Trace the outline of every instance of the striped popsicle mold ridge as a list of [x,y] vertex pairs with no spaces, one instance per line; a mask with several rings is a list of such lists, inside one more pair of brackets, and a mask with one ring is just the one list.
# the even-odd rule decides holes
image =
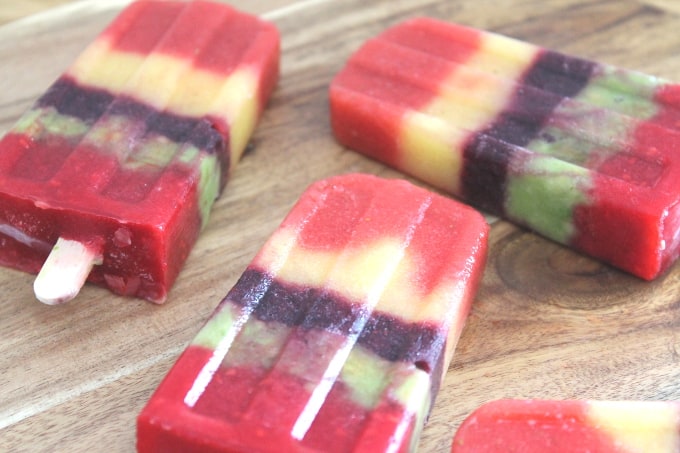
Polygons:
[[16,123],[0,143],[0,194],[12,208],[0,213],[0,222],[12,245],[1,254],[0,263],[36,273],[46,256],[45,246],[38,250],[30,244],[51,244],[60,236],[86,242],[92,237],[105,238],[103,264],[94,268],[89,280],[106,286],[116,292],[162,302],[207,219],[213,204],[243,152],[278,78],[279,36],[275,26],[222,4],[205,1],[160,1],[140,0],[127,7],[93,42]]
[[[192,435],[208,436],[216,451],[265,445],[314,451],[381,451],[389,446],[400,451],[412,451],[450,360],[467,315],[484,264],[488,227],[481,216],[471,208],[407,183],[364,175],[343,175],[312,184],[256,256],[159,387],[140,418],[139,426],[159,443],[161,438],[188,438]],[[206,423],[219,430],[212,434],[203,431]]]
[[673,150],[678,144],[678,85],[657,78],[549,50],[500,35],[422,17],[398,24],[360,46],[330,84],[331,122],[339,143],[396,167],[473,204],[646,279],[655,278],[677,258],[680,246],[680,213],[677,202],[680,192],[680,164]]

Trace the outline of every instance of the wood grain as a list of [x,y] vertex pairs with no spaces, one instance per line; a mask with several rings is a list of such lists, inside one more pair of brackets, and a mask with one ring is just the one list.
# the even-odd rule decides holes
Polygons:
[[[571,53],[670,78],[680,71],[680,19],[674,1],[596,0],[478,0],[316,1],[293,2],[283,0],[234,3],[243,9],[265,14],[279,26],[284,41],[281,82],[255,135],[251,151],[243,157],[164,307],[118,297],[90,285],[70,304],[50,308],[33,300],[32,276],[0,268],[0,451],[83,451],[134,452],[135,417],[176,358],[306,186],[314,180],[338,173],[362,171],[392,177],[402,175],[337,145],[330,136],[326,90],[330,79],[362,41],[405,17],[427,15],[489,29]],[[459,346],[421,441],[420,452],[446,452],[456,427],[469,412],[483,402],[500,397],[631,399],[680,399],[680,266],[652,283],[645,283],[506,223],[493,222],[488,268]],[[66,15],[60,10],[0,26],[0,132],[5,131],[119,9],[120,2],[88,2],[70,4]]]
[[74,0],[25,0],[20,2],[11,2],[7,1],[0,3],[0,25],[34,14],[41,12],[47,9],[63,5],[71,2]]

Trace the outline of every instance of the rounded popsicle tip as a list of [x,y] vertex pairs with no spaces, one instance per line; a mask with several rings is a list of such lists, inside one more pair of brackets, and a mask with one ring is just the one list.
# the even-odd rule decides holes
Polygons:
[[101,262],[101,254],[98,248],[76,241],[59,238],[42,267],[34,282],[34,292],[38,300],[49,305],[57,305],[68,301],[76,297],[86,280],[94,264]]
[[61,288],[55,289],[54,281],[47,281],[51,279],[36,279],[34,282],[34,292],[38,300],[43,303],[49,305],[57,305],[69,301],[77,296],[81,287],[76,288],[72,286],[68,288]]

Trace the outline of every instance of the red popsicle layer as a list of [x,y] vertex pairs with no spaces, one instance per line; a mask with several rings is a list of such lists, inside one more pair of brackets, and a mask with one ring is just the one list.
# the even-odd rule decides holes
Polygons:
[[305,451],[345,452],[412,451],[453,353],[477,287],[485,259],[488,226],[477,212],[458,203],[399,180],[385,180],[369,175],[344,175],[315,183],[301,197],[157,389],[138,419],[138,449],[142,452],[162,451],[203,452]]
[[680,402],[604,401],[568,400],[563,401],[539,400],[497,400],[481,406],[464,421],[457,432],[452,445],[452,453],[607,453],[677,453],[680,449]]
[[101,34],[0,141],[0,264],[29,272],[39,272],[58,237],[83,244],[96,263],[88,279],[120,294],[163,302],[208,217],[212,205],[242,153],[278,77],[279,35],[274,26],[223,4],[201,1],[164,1],[140,0],[127,7]]

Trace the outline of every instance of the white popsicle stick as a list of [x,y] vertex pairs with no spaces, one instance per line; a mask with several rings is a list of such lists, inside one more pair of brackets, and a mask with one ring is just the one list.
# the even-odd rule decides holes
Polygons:
[[94,264],[101,263],[101,253],[97,248],[89,247],[81,242],[59,238],[42,267],[34,282],[34,292],[37,298],[45,304],[54,305],[71,300],[78,294],[89,274]]

